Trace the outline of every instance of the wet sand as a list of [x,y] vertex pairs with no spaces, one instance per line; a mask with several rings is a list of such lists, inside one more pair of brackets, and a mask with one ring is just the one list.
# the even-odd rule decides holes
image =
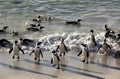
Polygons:
[[80,61],[82,61],[82,55],[78,57],[77,56],[78,53],[76,52],[72,52],[72,51],[67,54],[66,55],[65,57],[61,57],[61,62],[62,64],[60,69],[57,69],[51,65],[50,60],[51,60],[51,56],[50,52],[45,52],[43,53],[44,57],[43,59],[42,57],[40,63],[36,63],[34,60],[34,56],[29,56],[29,54],[20,54],[20,60],[12,59],[12,54],[8,54],[8,52],[0,52],[0,79],[81,79],[79,78],[84,79],[120,79],[120,59],[114,59],[113,57],[109,56],[101,56],[95,53],[90,53],[90,57],[88,65]]

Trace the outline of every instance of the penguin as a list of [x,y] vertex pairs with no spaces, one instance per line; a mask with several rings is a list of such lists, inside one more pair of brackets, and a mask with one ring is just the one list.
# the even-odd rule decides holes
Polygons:
[[35,57],[34,58],[35,62],[37,60],[39,63],[40,59],[40,54],[43,59],[43,54],[39,46],[42,42],[40,43],[41,42],[37,43],[36,47],[34,48],[30,54],[30,57],[33,52]]
[[87,64],[88,64],[89,53],[88,46],[87,44],[80,44],[84,47],[83,50],[81,50],[79,54],[76,56],[80,56],[83,52],[84,59],[81,61],[83,62]]
[[80,25],[80,23],[82,20],[83,19],[79,19],[76,21],[66,21],[66,24],[76,25]]
[[109,28],[108,27],[107,23],[105,26],[105,32],[106,30],[104,37],[106,38],[111,37],[109,38],[115,39],[116,38],[115,33],[114,31]]
[[8,49],[12,48],[12,43],[6,39],[0,39],[0,47],[6,48],[10,48]]
[[91,34],[90,41],[91,42],[91,46],[97,46],[97,44],[94,34],[94,30],[92,29],[90,30]]
[[59,48],[60,56],[64,55],[64,57],[67,51],[68,53],[68,50],[65,44],[64,43],[64,38],[63,40],[62,38],[61,43],[62,44],[58,45],[56,50],[58,50]]
[[120,50],[116,51],[114,58],[115,57],[116,58],[120,58]]
[[0,29],[0,33],[5,33],[7,28],[8,28],[8,26],[4,26],[2,27],[4,28]]
[[15,41],[12,48],[10,49],[9,53],[10,55],[12,51],[13,53],[13,57],[12,58],[14,59],[16,55],[18,60],[19,58],[19,51],[20,51],[24,54],[25,54],[23,50],[22,51],[21,47],[18,46],[18,41],[16,39]]
[[20,45],[30,46],[31,47],[35,47],[36,46],[36,42],[33,40],[25,38],[21,38],[19,39],[20,41]]
[[19,34],[19,32],[15,32],[14,29],[12,33],[14,37],[15,36],[18,36]]
[[41,22],[42,21],[42,17],[39,15],[36,19],[32,19],[32,21],[37,22]]
[[57,69],[60,69],[60,59],[58,55],[54,49],[52,52],[51,65],[52,63],[54,67],[55,66],[57,65]]
[[32,27],[26,28],[26,30],[35,32],[40,31],[44,28],[46,28],[44,26],[40,26],[38,27]]
[[104,39],[104,43],[103,44],[99,46],[98,51],[99,54],[104,54],[102,55],[107,54],[108,48],[111,49],[111,47],[106,43],[106,39]]
[[30,27],[40,27],[41,26],[39,22],[38,24],[30,24]]

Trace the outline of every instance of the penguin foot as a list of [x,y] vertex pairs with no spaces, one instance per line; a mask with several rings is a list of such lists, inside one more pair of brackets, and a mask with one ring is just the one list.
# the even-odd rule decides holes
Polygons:
[[55,65],[51,65],[55,67],[57,65],[53,64]]
[[62,56],[60,53],[60,58]]
[[34,58],[34,60],[37,60],[37,58]]
[[16,57],[13,56],[12,58],[14,59]]
[[19,56],[16,58],[19,59]]
[[40,61],[40,59],[37,60]]
[[58,69],[60,69],[59,65],[57,68]]
[[88,64],[88,61],[85,63]]
[[84,60],[81,61],[84,62],[85,62],[85,58]]

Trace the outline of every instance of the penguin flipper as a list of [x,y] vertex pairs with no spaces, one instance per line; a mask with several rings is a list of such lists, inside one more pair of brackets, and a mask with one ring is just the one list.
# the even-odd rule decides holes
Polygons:
[[29,55],[30,57],[31,55],[34,51],[33,49],[32,51]]
[[18,46],[19,50],[24,54],[25,54],[23,50]]
[[53,64],[53,58],[51,58],[51,64]]
[[56,56],[58,61],[60,61],[60,59],[58,55],[59,54],[55,54],[55,56]]
[[40,53],[43,59],[43,54],[41,50],[40,49]]
[[55,51],[57,52],[59,48],[59,45],[58,45]]
[[76,56],[80,56],[82,53],[82,51],[80,51],[80,53]]
[[64,45],[66,52],[68,52],[68,50],[65,44]]
[[13,49],[12,47],[9,52],[10,55]]

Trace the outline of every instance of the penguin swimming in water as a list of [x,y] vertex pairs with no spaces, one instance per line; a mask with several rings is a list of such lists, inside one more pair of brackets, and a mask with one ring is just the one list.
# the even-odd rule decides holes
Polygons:
[[57,69],[61,68],[60,67],[60,59],[58,55],[54,49],[52,52],[51,65],[52,63],[54,67],[55,66],[57,65]]
[[84,48],[84,49],[80,51],[80,53],[76,56],[80,56],[83,52],[84,59],[81,61],[84,62],[87,64],[88,64],[89,52],[87,44],[81,44]]
[[79,19],[76,21],[66,21],[66,24],[76,25],[80,25],[80,23],[82,20],[83,19]]
[[68,50],[65,44],[64,43],[64,38],[63,40],[62,38],[61,43],[62,44],[58,45],[57,50],[59,49],[60,53],[60,56],[64,55],[64,57],[67,51],[68,53]]
[[39,63],[40,59],[40,54],[43,59],[43,54],[39,46],[42,42],[40,43],[41,42],[37,43],[36,47],[34,48],[30,54],[30,57],[33,52],[35,57],[34,58],[35,62],[37,59]]
[[7,28],[8,28],[8,26],[4,26],[2,27],[4,28],[0,29],[0,33],[5,33]]
[[12,34],[14,35],[12,36],[18,36],[19,34],[19,32],[13,30]]
[[44,26],[40,26],[38,27],[32,27],[26,28],[26,30],[36,32],[40,31],[44,28],[46,28]]
[[6,48],[10,48],[8,49],[12,48],[12,43],[6,39],[0,39],[0,47]]
[[41,26],[39,22],[38,24],[30,24],[30,27],[40,27]]
[[42,17],[39,15],[37,18],[32,20],[32,21],[37,22],[41,22],[42,21]]
[[31,47],[35,47],[36,46],[36,42],[34,40],[25,38],[21,38],[19,39],[20,41],[20,45],[30,46]]
[[104,37],[107,38],[109,37],[113,39],[116,39],[115,32],[109,28],[108,29],[108,25],[105,25],[105,32],[106,30]]
[[16,39],[15,41],[12,48],[10,49],[9,53],[10,55],[12,51],[13,53],[13,57],[12,58],[14,59],[16,55],[18,60],[19,58],[19,51],[20,51],[24,54],[25,54],[23,50],[22,51],[21,47],[18,46],[18,41]]
[[100,46],[98,49],[98,53],[101,54],[107,54],[108,50],[108,48],[111,49],[111,47],[106,43],[106,39],[104,39],[104,43],[101,45]]

